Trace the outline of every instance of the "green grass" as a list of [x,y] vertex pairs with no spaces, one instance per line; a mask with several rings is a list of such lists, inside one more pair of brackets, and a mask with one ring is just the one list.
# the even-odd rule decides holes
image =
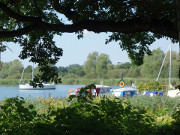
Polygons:
[[[62,83],[60,84],[73,85],[79,84],[86,85],[87,85],[91,83],[98,84],[104,83],[102,84],[106,85],[118,85],[120,81],[120,79],[90,79],[82,78],[76,79],[72,78],[68,79],[63,79],[62,77]],[[132,85],[130,84],[135,83],[137,85],[141,83],[146,83],[150,81],[154,80],[156,79],[148,78],[124,78],[125,84],[126,85]],[[19,79],[0,79],[0,85],[18,85]],[[166,78],[161,78],[160,77],[159,82],[164,82],[164,84],[168,84],[168,79]],[[175,80],[176,84],[180,84],[180,80],[177,78],[173,78],[171,84],[172,82],[172,85]],[[21,81],[24,83],[29,83],[30,79],[28,79]]]

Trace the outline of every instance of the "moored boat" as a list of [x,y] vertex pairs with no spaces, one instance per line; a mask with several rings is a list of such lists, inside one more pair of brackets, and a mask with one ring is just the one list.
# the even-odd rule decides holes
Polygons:
[[112,95],[116,97],[132,97],[136,95],[138,92],[140,90],[132,87],[122,87],[124,88],[115,89],[111,89],[110,92],[110,96],[112,96]]
[[[19,89],[22,90],[48,90],[55,89],[55,84],[54,83],[50,84],[45,82],[41,84],[44,86],[40,87],[38,85],[35,87],[31,86],[33,85],[27,84],[22,84],[21,82],[23,78],[24,70],[24,68],[22,74],[19,84]],[[32,81],[34,77],[34,66],[32,66]]]
[[28,84],[20,84],[19,87],[20,90],[48,90],[55,89],[55,85],[53,84],[43,84],[43,87],[38,87],[40,86],[34,87]]
[[178,89],[173,89],[175,90],[170,90],[167,92],[167,96],[170,97],[176,97],[180,96],[180,90]]
[[106,85],[96,85],[96,89],[100,89],[99,92],[98,96],[99,95],[105,95],[109,94],[111,87]]
[[[102,95],[100,96],[108,95],[109,95],[109,94],[111,87],[110,86],[102,85],[94,85],[97,87],[95,89],[91,89],[90,91],[89,89],[86,91],[93,93],[91,94],[95,96],[99,96]],[[78,90],[73,89],[69,89],[68,92],[68,96],[72,95],[76,95],[77,97],[79,90],[80,92],[81,87],[79,88],[76,89]]]

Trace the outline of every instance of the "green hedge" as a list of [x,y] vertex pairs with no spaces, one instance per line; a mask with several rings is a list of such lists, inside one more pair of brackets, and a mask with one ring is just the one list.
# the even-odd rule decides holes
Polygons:
[[[140,98],[130,98],[98,97],[93,99],[86,102],[79,102],[75,99],[68,103],[66,99],[39,98],[36,100],[29,100],[17,97],[13,98],[8,98],[0,103],[0,134],[11,135],[54,135],[58,134],[67,135],[85,135],[83,134],[92,135],[158,135],[172,135],[180,133],[179,131],[180,125],[180,111],[176,110],[179,106],[175,105],[177,102],[179,105],[179,99],[173,98],[166,99],[161,97],[156,97],[152,98],[148,97]],[[168,109],[172,109],[174,106],[174,112],[168,113]],[[170,105],[171,102],[174,102],[174,105]],[[171,107],[168,108],[169,104]]]

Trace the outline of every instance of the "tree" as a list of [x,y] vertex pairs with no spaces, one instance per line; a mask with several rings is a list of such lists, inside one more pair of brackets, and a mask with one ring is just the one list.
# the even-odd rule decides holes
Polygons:
[[58,72],[60,76],[65,76],[68,72],[67,68],[65,67],[60,66],[59,68],[58,66]]
[[8,77],[13,78],[20,79],[20,76],[23,70],[23,66],[21,62],[20,61],[16,59],[16,60],[11,61],[8,63],[2,63],[2,68],[0,72],[0,78],[4,79],[6,78],[10,78]]
[[24,70],[25,73],[32,73],[32,66],[30,65],[28,65]]
[[14,59],[11,63],[10,61],[8,72],[9,75],[17,74],[18,73],[22,73],[23,69],[23,66],[21,62],[17,59],[15,61]]
[[130,69],[128,71],[126,75],[126,77],[135,78],[140,77],[140,67],[135,65],[132,65]]
[[5,62],[7,63],[2,63],[2,67],[0,73],[0,78],[4,79],[8,77],[8,70],[6,69],[9,69],[9,63]]
[[[178,76],[178,54],[174,51],[172,51],[171,54],[171,77],[173,78],[177,78]],[[170,53],[168,50],[167,54],[166,59],[164,63],[164,67],[162,68],[162,72],[160,77],[164,77],[168,78],[169,77],[169,73],[170,59]]]
[[129,69],[131,67],[131,63],[129,62],[124,62],[126,63],[122,63],[120,66],[120,68],[125,69]]
[[99,52],[94,52],[90,53],[87,57],[87,61],[85,61],[84,66],[84,71],[86,75],[87,78],[96,78],[96,70],[97,58],[99,54],[97,53]]
[[83,69],[83,66],[82,66],[78,64],[73,64],[69,65],[68,69],[68,73],[77,75],[81,77],[84,76],[85,73]]
[[[30,0],[26,1],[22,0],[1,0],[0,5],[0,37],[2,41],[19,43],[23,49],[20,55],[20,58],[25,59],[30,57],[30,61],[38,63],[39,66],[48,65],[47,63],[55,64],[62,55],[62,49],[57,47],[56,46],[53,40],[53,36],[56,34],[60,35],[65,32],[70,33],[74,32],[78,34],[78,38],[82,37],[84,29],[97,33],[106,32],[112,32],[112,35],[106,41],[106,43],[113,41],[119,42],[121,48],[127,51],[133,63],[139,65],[143,63],[143,58],[145,54],[152,54],[148,47],[156,40],[165,37],[169,38],[176,42],[180,39],[180,4],[179,0],[110,0],[58,0]],[[59,14],[65,16],[69,21],[68,23],[64,23]],[[48,69],[50,68],[42,68],[42,70]]]
[[97,61],[96,66],[96,72],[99,78],[106,78],[107,77],[108,67],[107,69],[108,64],[112,64],[111,63],[109,56],[106,54],[103,53],[101,54],[97,57],[97,59],[96,63]]
[[[162,64],[162,62],[165,56],[162,50],[161,51],[159,47],[158,49],[152,51],[152,54],[154,54],[150,56],[146,55],[144,58],[144,63],[141,67],[141,75],[146,78],[156,78],[158,75],[158,73]],[[165,71],[167,72],[170,70]],[[169,64],[169,61],[168,62]]]

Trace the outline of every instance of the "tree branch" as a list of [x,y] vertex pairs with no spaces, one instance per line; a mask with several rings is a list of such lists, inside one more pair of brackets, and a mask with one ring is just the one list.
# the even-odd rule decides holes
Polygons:
[[33,30],[37,30],[39,27],[36,25],[30,25],[28,26],[27,26],[23,28],[17,30],[9,31],[0,31],[0,37],[11,37],[20,36],[26,34],[27,34]]
[[62,24],[51,24],[43,22],[28,26],[18,30],[14,31],[8,31],[10,32],[4,31],[6,32],[1,31],[0,34],[1,34],[0,37],[9,37],[18,36],[22,34],[25,34],[33,30],[37,30],[37,28],[43,30],[47,31],[62,32],[70,33],[77,32],[80,30],[88,29],[86,30],[91,31],[92,31],[96,33],[105,32],[116,32],[130,34],[130,33],[143,32],[149,32],[158,33],[171,38],[179,40],[178,39],[178,32],[177,30],[172,28],[167,22],[167,24],[156,21],[156,23],[152,22],[148,23],[149,24],[136,20],[131,20],[133,19],[130,20],[117,22],[113,21],[86,21],[79,23],[70,24],[66,25]]
[[88,31],[92,31],[96,33],[105,32],[116,32],[130,34],[130,33],[143,32],[147,32],[158,33],[163,35],[174,39],[178,39],[178,31],[174,28],[170,27],[170,24],[166,23],[161,23],[160,21],[155,23],[154,22],[149,22],[148,24],[137,20],[131,19],[131,20],[115,22],[116,21],[85,21],[83,22],[66,25],[62,24],[52,24],[44,23],[44,25],[39,26],[42,27],[45,29],[52,31],[61,32],[65,32],[69,33],[76,32],[80,30],[87,29]]
[[[178,31],[171,23],[164,20],[153,20],[149,22],[144,22],[143,19],[131,19],[124,21],[109,21],[105,20],[101,21],[87,21],[75,22],[77,23],[67,25],[63,24],[52,24],[43,22],[40,18],[31,16],[23,16],[18,14],[11,10],[11,9],[1,2],[0,3],[0,9],[1,9],[11,17],[12,17],[19,21],[24,22],[31,22],[35,25],[30,25],[25,27],[21,29],[10,31],[6,31],[1,30],[0,35],[1,33],[0,37],[10,37],[22,35],[27,33],[33,30],[35,31],[37,28],[43,30],[47,31],[64,32],[70,33],[77,32],[80,30],[87,29],[88,31],[92,31],[96,33],[105,32],[116,32],[130,34],[128,33],[145,32],[151,32],[156,33],[178,40]],[[68,9],[67,10],[62,6],[61,6],[58,0],[50,0],[52,4],[57,11],[64,11],[65,15],[69,15],[71,17],[75,14]]]
[[44,16],[43,15],[43,14],[36,0],[33,0],[35,4],[35,6],[37,10],[37,12],[38,12],[40,17]]
[[63,6],[63,2],[59,3],[59,0],[48,0],[50,1],[52,6],[56,11],[65,15],[66,17],[74,22],[78,22],[78,21],[80,17],[81,16],[77,15],[79,14],[74,11],[70,11],[72,10],[68,7],[66,6]]
[[29,16],[23,16],[18,14],[11,10],[11,9],[1,2],[0,3],[0,9],[2,9],[5,13],[11,17],[16,19],[17,21],[26,22],[33,22],[38,23],[36,22],[41,22],[41,19],[39,17]]

